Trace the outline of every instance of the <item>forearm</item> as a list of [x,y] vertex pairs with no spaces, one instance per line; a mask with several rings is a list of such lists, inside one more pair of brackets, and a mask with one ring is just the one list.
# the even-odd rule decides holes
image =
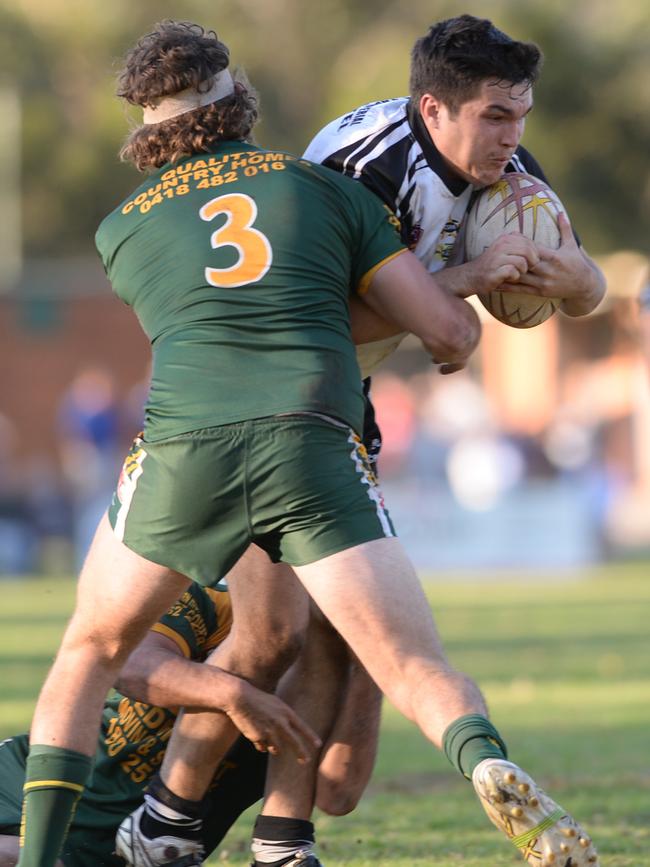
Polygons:
[[445,268],[435,273],[435,280],[446,292],[459,298],[465,299],[474,294],[484,294],[492,288],[483,277],[480,268],[476,266],[476,262],[470,262],[459,265]]
[[403,331],[411,332],[421,339],[427,350],[436,362],[465,362],[480,340],[480,324],[474,309],[464,300],[456,296],[439,282],[438,275],[430,275],[413,255],[405,253],[385,265],[376,272],[365,297],[369,306],[382,316],[395,323]]
[[606,289],[606,283],[603,273],[593,260],[581,251],[585,266],[581,274],[581,279],[577,281],[578,289],[572,297],[563,300],[560,309],[567,315],[576,317],[585,315],[593,311],[603,299]]
[[357,345],[375,342],[400,334],[404,331],[399,326],[380,315],[356,295],[351,295],[350,300],[350,318],[353,342]]
[[178,655],[172,655],[165,651],[150,651],[146,654],[140,654],[135,660],[132,656],[118,678],[115,688],[132,698],[158,706],[175,708],[181,706],[194,710],[227,711],[236,704],[247,684],[239,678],[219,668],[192,661]]

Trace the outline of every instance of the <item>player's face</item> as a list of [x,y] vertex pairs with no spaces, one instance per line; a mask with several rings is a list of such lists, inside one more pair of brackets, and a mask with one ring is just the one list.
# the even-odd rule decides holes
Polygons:
[[479,187],[494,183],[502,175],[506,165],[517,147],[524,131],[525,119],[532,107],[533,100],[531,87],[525,84],[514,85],[508,82],[489,80],[482,83],[475,96],[461,106],[455,113],[451,113],[446,105],[428,94],[422,97],[420,108],[427,128],[436,147],[446,162],[458,176]]

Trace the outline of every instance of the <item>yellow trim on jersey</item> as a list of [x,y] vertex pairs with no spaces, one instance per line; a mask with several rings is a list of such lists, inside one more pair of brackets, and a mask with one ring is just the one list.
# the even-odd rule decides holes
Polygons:
[[214,604],[217,615],[218,629],[211,634],[206,642],[205,649],[209,650],[213,649],[221,643],[228,635],[232,627],[233,617],[231,600],[228,592],[221,591],[206,587],[204,590]]
[[175,642],[180,649],[185,658],[191,658],[191,653],[189,645],[184,637],[174,630],[165,624],[158,622],[151,627],[151,631],[159,633],[169,638]]
[[408,252],[408,248],[404,248],[390,255],[382,260],[365,273],[359,282],[357,289],[358,294],[365,294],[368,290],[371,280],[379,269],[392,260],[403,253]]
[[58,780],[40,780],[23,784],[23,790],[24,794],[33,789],[45,787],[51,787],[69,789],[81,793],[84,789],[84,785],[76,784],[71,782]]

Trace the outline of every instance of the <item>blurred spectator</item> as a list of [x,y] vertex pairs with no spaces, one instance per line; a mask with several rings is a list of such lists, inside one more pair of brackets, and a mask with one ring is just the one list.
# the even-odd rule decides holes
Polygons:
[[45,455],[38,455],[29,461],[23,475],[23,482],[29,503],[31,522],[39,540],[37,568],[39,573],[61,575],[71,573],[73,566],[73,554],[71,548],[74,528],[71,502],[57,466]]
[[496,507],[503,496],[520,482],[525,474],[525,461],[522,452],[513,441],[494,432],[486,431],[463,436],[454,443],[449,454],[447,469],[451,489],[458,503],[467,509],[474,511],[483,511]]
[[382,448],[379,467],[381,473],[389,476],[400,471],[408,455],[415,432],[416,425],[414,399],[408,384],[401,378],[391,373],[385,373],[373,379],[372,397],[382,436]]
[[118,475],[121,458],[121,411],[117,401],[114,381],[110,373],[101,367],[91,366],[82,370],[75,378],[62,399],[58,415],[58,424],[63,472],[71,491],[73,518],[73,537],[76,567],[81,565],[100,517],[108,505]]
[[0,576],[8,576],[27,573],[34,570],[37,556],[37,537],[32,524],[29,506],[16,464],[15,455],[17,436],[14,426],[6,416],[0,414]]

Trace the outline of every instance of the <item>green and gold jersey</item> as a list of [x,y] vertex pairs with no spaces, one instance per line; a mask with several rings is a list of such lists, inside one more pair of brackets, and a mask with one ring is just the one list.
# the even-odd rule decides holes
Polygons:
[[[176,715],[174,711],[146,704],[116,693],[105,705],[93,772],[76,810],[71,845],[79,846],[79,837],[85,829],[115,828],[125,813],[125,803],[132,802],[137,806],[141,800],[144,786],[162,762]],[[186,658],[201,662],[226,636],[232,626],[232,612],[228,592],[193,585],[152,629],[174,640]]]
[[364,291],[375,268],[403,250],[392,213],[362,186],[321,166],[241,142],[226,142],[211,154],[200,154],[160,169],[103,221],[96,235],[97,246],[115,293],[132,306],[153,346],[153,365],[151,389],[146,411],[145,440],[154,441],[203,428],[289,412],[311,411],[335,416],[359,431],[363,412],[360,376],[350,335],[348,298],[351,291]]

